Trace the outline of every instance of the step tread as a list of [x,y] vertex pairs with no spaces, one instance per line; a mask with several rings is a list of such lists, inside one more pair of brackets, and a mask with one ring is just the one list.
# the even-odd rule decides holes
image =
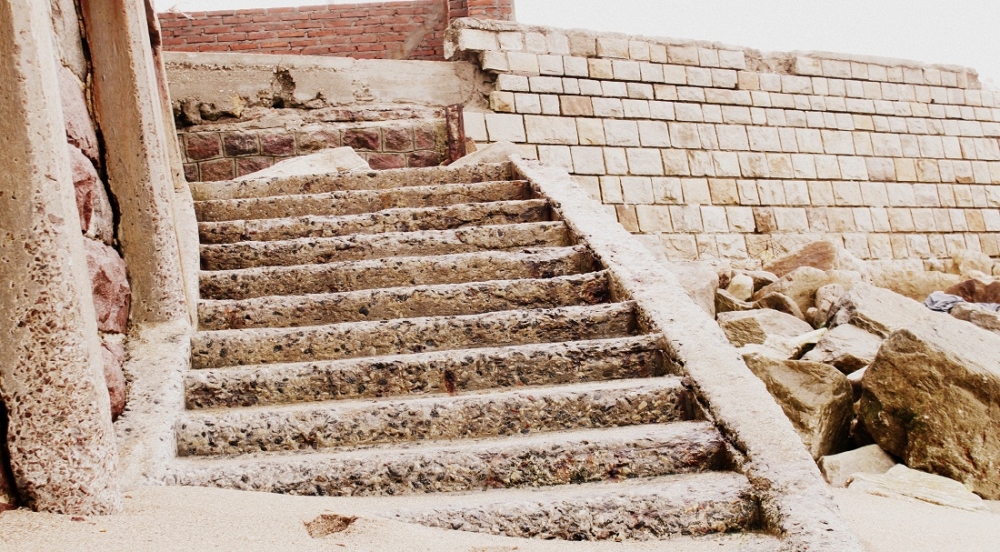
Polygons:
[[198,222],[202,244],[230,243],[238,241],[269,241],[285,239],[292,237],[335,237],[353,234],[370,234],[424,230],[444,230],[490,224],[540,222],[551,220],[551,210],[546,199],[530,199],[476,203],[465,203],[436,207],[414,208],[392,208],[364,214],[323,216],[315,215],[248,220],[237,220],[214,222]]
[[442,316],[483,313],[519,308],[529,302],[536,308],[550,308],[575,304],[597,304],[611,299],[606,270],[544,279],[503,280],[374,289],[339,293],[257,297],[243,300],[200,300],[199,307],[200,328],[204,330],[238,329],[260,327],[290,327],[414,317],[418,313],[428,316]]
[[323,361],[214,368],[187,371],[184,376],[186,401],[188,409],[249,406],[298,402],[370,398],[483,390],[661,376],[679,371],[662,353],[660,336],[654,334],[622,338],[465,349]]
[[186,411],[177,422],[178,454],[182,456],[228,454],[267,450],[296,450],[410,441],[494,436],[590,427],[607,427],[659,423],[694,419],[689,389],[680,377],[665,376],[633,380],[606,381],[511,390],[382,399],[353,399],[312,403]]
[[378,234],[356,234],[342,237],[320,238],[309,237],[262,242],[258,241],[247,241],[225,244],[202,245],[200,249],[202,270],[221,270],[271,266],[288,266],[383,258],[437,255],[491,250],[504,251],[535,247],[558,247],[571,245],[571,239],[565,223],[560,221],[502,225],[486,225],[456,229],[404,232],[389,232]]
[[517,252],[495,251],[337,262],[318,265],[297,265],[285,267],[263,267],[218,271],[202,271],[199,276],[202,296],[214,299],[242,299],[273,295],[300,295],[308,293],[328,293],[403,286],[440,284],[526,278],[545,278],[594,270],[596,262],[585,246],[571,247],[529,248]]

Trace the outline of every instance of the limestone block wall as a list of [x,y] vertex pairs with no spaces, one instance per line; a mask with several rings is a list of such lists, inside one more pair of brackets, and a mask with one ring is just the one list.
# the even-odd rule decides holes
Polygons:
[[476,63],[492,81],[488,111],[465,114],[467,136],[479,142],[510,141],[520,145],[525,156],[564,167],[627,228],[673,259],[724,258],[749,267],[813,239],[838,242],[862,260],[938,264],[959,249],[978,250],[997,258],[1000,254],[996,231],[1000,231],[1000,92],[982,89],[973,69],[824,53],[768,53],[717,44],[529,27],[511,23],[460,20],[449,30],[445,47],[447,57]]
[[389,2],[366,2],[283,8],[203,12],[167,12],[159,14],[165,49],[173,51],[202,52],[232,52],[346,56],[360,58],[443,60],[443,34],[451,20],[460,17],[479,17],[489,19],[514,19],[513,0],[414,0]]

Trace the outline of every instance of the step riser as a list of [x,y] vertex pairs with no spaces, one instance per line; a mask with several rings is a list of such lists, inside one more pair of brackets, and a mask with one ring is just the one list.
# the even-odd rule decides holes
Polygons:
[[311,237],[318,238],[337,237],[355,234],[375,234],[389,232],[405,232],[454,229],[471,226],[543,222],[552,220],[551,210],[546,200],[525,200],[467,204],[419,209],[391,209],[369,214],[334,217],[306,217],[198,223],[201,244],[218,244],[245,241],[271,241]]
[[422,258],[400,258],[290,267],[262,268],[202,273],[200,277],[201,297],[208,299],[244,299],[274,295],[293,295],[335,293],[368,289],[424,285],[448,284],[495,280],[549,278],[594,271],[595,263],[591,255],[582,247],[529,250],[525,252],[485,252]]
[[208,412],[204,414],[190,414],[178,427],[178,454],[182,456],[301,450],[435,439],[453,439],[500,436],[571,429],[666,423],[691,419],[691,393],[675,379],[658,378],[641,387],[576,390],[551,389],[510,393],[344,405],[296,409]]
[[267,266],[289,266],[400,257],[442,255],[486,251],[499,251],[538,247],[563,247],[571,245],[571,237],[564,223],[550,222],[524,225],[474,227],[456,230],[355,236],[340,238],[313,239],[309,238],[275,242],[243,242],[235,244],[201,246],[201,266],[203,270],[228,270]]
[[508,166],[498,164],[456,169],[435,167],[418,169],[355,172],[346,174],[322,175],[310,175],[242,181],[205,182],[191,183],[192,193],[196,200],[229,199],[247,198],[297,194],[322,193],[340,190],[367,190],[460,183],[469,183],[507,180],[512,176]]
[[260,406],[304,402],[462,392],[530,386],[537,386],[662,376],[670,372],[654,338],[628,338],[627,346],[613,342],[601,341],[576,344],[548,344],[496,349],[475,350],[293,365],[261,366],[251,369],[192,370],[185,375],[187,409]]
[[305,459],[281,464],[266,460],[201,469],[193,468],[174,476],[173,485],[208,486],[242,490],[300,495],[343,496],[381,496],[572,484],[700,472],[725,466],[725,446],[719,434],[708,424],[684,423],[682,431],[654,431],[646,438],[609,438],[605,440],[576,440],[571,436],[557,443],[550,440],[521,443],[522,439],[502,445],[428,451],[396,451],[379,454],[339,455],[312,461]]
[[334,216],[369,213],[395,208],[420,208],[459,204],[532,199],[532,191],[529,185],[524,181],[499,182],[374,190],[345,191],[314,195],[281,196],[261,198],[204,201],[194,203],[198,221],[249,220],[271,218],[283,218],[312,215]]
[[292,327],[432,316],[455,316],[527,308],[552,308],[608,302],[611,297],[605,271],[540,280],[515,280],[358,291],[339,294],[265,297],[239,301],[204,301],[199,305],[200,331],[270,327]]
[[443,350],[608,338],[632,335],[638,327],[631,303],[544,310],[508,311],[470,316],[408,319],[302,328],[201,332],[192,339],[192,368],[200,368],[322,360],[416,353]]
[[759,507],[746,486],[729,489],[701,489],[678,492],[602,496],[572,500],[496,505],[462,511],[441,510],[415,515],[398,515],[396,519],[436,527],[525,538],[573,540],[643,540],[662,539],[677,535],[703,535],[753,529],[759,520]]

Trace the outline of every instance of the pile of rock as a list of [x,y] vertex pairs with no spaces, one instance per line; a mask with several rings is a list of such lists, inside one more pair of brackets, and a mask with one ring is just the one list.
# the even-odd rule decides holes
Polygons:
[[[932,311],[913,299],[873,284],[886,274],[873,275],[870,269],[829,243],[817,243],[766,266],[766,271],[736,271],[721,280],[715,304],[719,324],[751,370],[765,383],[832,484],[856,486],[883,494],[906,494],[925,500],[976,509],[979,499],[964,488],[988,499],[1000,499],[1000,354],[1000,335],[977,328],[946,314]],[[981,272],[975,284],[962,284],[968,289],[982,290],[994,284]],[[963,483],[941,482],[927,474],[936,474]],[[912,474],[894,460],[922,473]]]

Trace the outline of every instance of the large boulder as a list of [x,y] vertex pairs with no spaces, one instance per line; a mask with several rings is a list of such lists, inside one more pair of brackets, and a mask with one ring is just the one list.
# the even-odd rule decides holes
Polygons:
[[933,504],[973,511],[990,511],[982,499],[971,492],[960,483],[951,479],[911,469],[904,465],[897,464],[883,474],[857,473],[852,479],[849,488],[875,495],[893,498],[903,497],[916,499]]
[[764,344],[769,337],[795,337],[812,331],[812,327],[803,321],[791,315],[770,309],[761,309],[749,311],[721,313],[718,317],[719,324],[732,344],[738,348],[748,344]]
[[896,461],[875,444],[837,454],[823,457],[819,462],[819,468],[829,484],[835,487],[847,487],[854,475],[859,473],[882,474],[887,472],[896,465]]
[[851,389],[844,375],[828,365],[806,361],[780,360],[758,353],[743,354],[746,364],[764,383],[769,392],[792,423],[811,455],[816,459],[843,450],[848,441],[850,424],[853,414]]
[[850,324],[881,337],[885,337],[894,331],[910,324],[930,317],[933,313],[920,303],[891,291],[870,285],[862,284],[855,286],[843,296],[831,310],[829,320],[830,328],[845,324]]
[[819,340],[814,348],[803,356],[802,360],[814,361],[832,365],[845,374],[849,374],[861,369],[870,364],[875,357],[882,342],[882,338],[849,324],[834,327]]
[[831,284],[839,284],[845,289],[849,289],[864,280],[859,272],[836,270],[825,271],[811,267],[800,267],[783,276],[775,283],[765,286],[755,293],[754,298],[758,299],[770,293],[779,293],[792,299],[798,306],[801,312],[804,313],[814,306],[816,292],[819,288]]
[[969,322],[983,329],[994,333],[1000,335],[1000,313],[975,303],[959,303],[952,308],[949,312],[950,315],[957,319]]
[[102,243],[84,238],[86,252],[87,266],[92,286],[93,300],[97,317],[98,329],[105,332],[124,333],[127,325],[131,296],[125,263],[116,250]]
[[863,378],[859,414],[866,429],[883,449],[900,458],[912,468],[943,475],[962,482],[986,499],[1000,499],[1000,349],[1000,337],[940,313],[929,313],[923,319],[908,320],[885,340]]
[[1000,281],[983,280],[975,278],[963,281],[944,289],[944,293],[961,297],[966,301],[972,303],[1000,303]]
[[962,280],[960,276],[937,271],[926,271],[922,269],[904,268],[900,269],[887,266],[872,268],[869,272],[872,284],[892,291],[896,293],[915,300],[922,301],[934,291],[942,291]]
[[827,241],[819,241],[804,246],[784,256],[764,265],[764,270],[772,273],[779,277],[782,277],[801,267],[812,267],[822,271],[837,270],[849,270],[864,273],[866,269],[864,263],[860,261],[843,248]]

